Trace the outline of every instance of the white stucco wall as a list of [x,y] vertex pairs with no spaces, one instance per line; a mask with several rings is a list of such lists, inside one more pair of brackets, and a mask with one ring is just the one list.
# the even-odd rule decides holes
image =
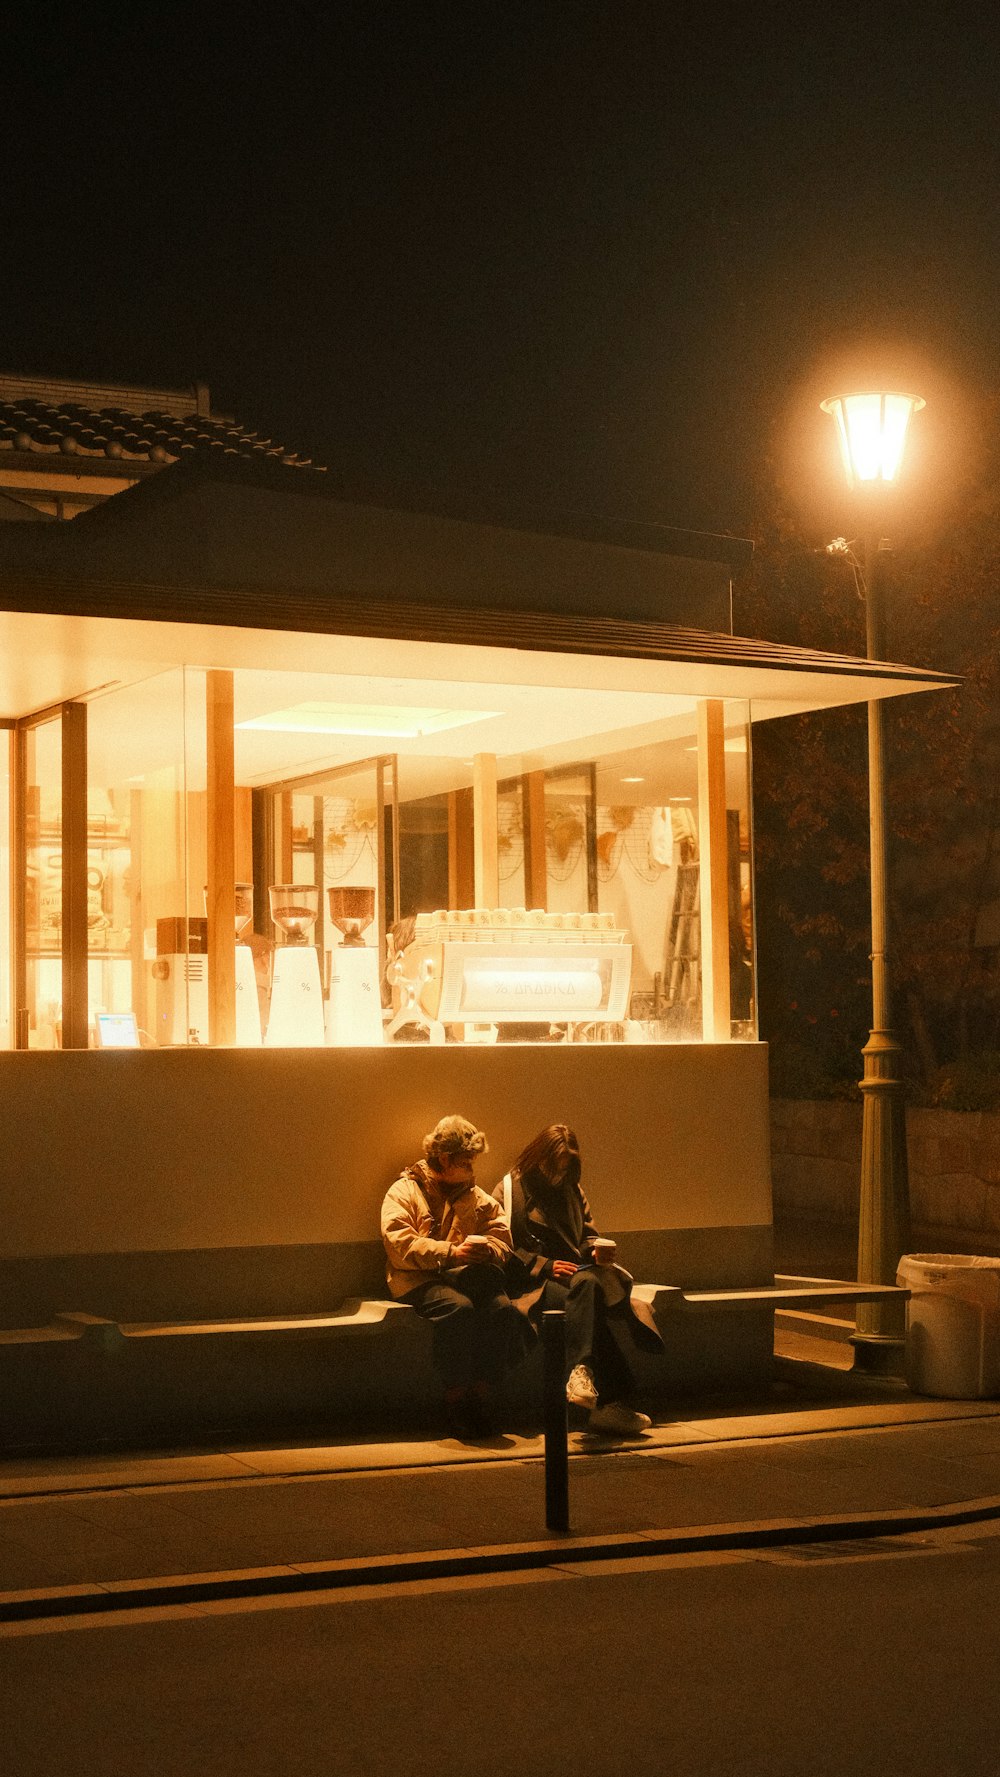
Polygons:
[[400,1166],[419,1155],[421,1137],[442,1113],[458,1110],[486,1129],[492,1146],[481,1173],[492,1182],[536,1131],[551,1121],[568,1121],[581,1136],[585,1184],[601,1223],[616,1230],[747,1228],[771,1223],[766,1050],[762,1045],[524,1047],[315,1051],[34,1052],[0,1054],[0,1258],[364,1241],[376,1238],[380,1197]]

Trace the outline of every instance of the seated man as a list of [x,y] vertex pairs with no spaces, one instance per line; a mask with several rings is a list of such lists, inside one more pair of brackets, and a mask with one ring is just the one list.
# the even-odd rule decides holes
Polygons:
[[460,1437],[492,1436],[497,1429],[493,1402],[494,1388],[506,1367],[520,1360],[534,1331],[506,1294],[503,1267],[511,1252],[511,1234],[502,1206],[474,1183],[475,1158],[488,1150],[485,1135],[462,1117],[453,1115],[442,1118],[423,1142],[424,1158],[405,1169],[389,1190],[382,1205],[381,1232],[387,1255],[389,1293],[405,1300],[434,1325],[433,1358],[443,1382],[450,1421]]

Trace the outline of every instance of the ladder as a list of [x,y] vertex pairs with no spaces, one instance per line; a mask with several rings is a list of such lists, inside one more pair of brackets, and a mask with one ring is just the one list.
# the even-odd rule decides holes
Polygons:
[[700,934],[699,867],[697,861],[678,864],[667,939],[665,963],[666,1003],[670,1006],[697,1003],[700,991]]

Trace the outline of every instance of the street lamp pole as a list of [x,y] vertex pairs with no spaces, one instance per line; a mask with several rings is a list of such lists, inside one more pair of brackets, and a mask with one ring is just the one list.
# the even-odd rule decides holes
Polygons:
[[[872,1027],[863,1054],[863,1112],[858,1261],[858,1282],[894,1284],[899,1257],[909,1247],[909,1198],[904,1095],[900,1064],[902,1051],[893,1029],[890,981],[883,703],[873,698],[868,705],[872,1000]],[[918,397],[894,394],[867,393],[832,398],[821,405],[836,419],[849,485],[862,491],[868,502],[897,477],[910,418],[925,403]],[[883,1374],[898,1367],[904,1338],[904,1312],[901,1302],[859,1303],[853,1340],[856,1367]],[[867,655],[873,661],[885,658],[883,593],[880,557],[887,549],[877,524],[878,513],[869,507],[863,551]]]

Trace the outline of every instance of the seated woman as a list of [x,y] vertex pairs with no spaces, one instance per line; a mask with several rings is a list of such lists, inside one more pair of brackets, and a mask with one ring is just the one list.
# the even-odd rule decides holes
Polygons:
[[566,1396],[570,1404],[590,1408],[589,1429],[609,1435],[635,1435],[649,1428],[652,1420],[632,1406],[634,1387],[630,1358],[636,1347],[661,1352],[663,1344],[648,1306],[632,1300],[632,1278],[614,1263],[594,1261],[613,1257],[613,1251],[592,1248],[600,1238],[581,1184],[581,1159],[577,1137],[566,1124],[552,1124],[524,1148],[503,1182],[515,1253],[531,1275],[518,1304],[537,1323],[544,1308],[565,1310],[569,1377]]

